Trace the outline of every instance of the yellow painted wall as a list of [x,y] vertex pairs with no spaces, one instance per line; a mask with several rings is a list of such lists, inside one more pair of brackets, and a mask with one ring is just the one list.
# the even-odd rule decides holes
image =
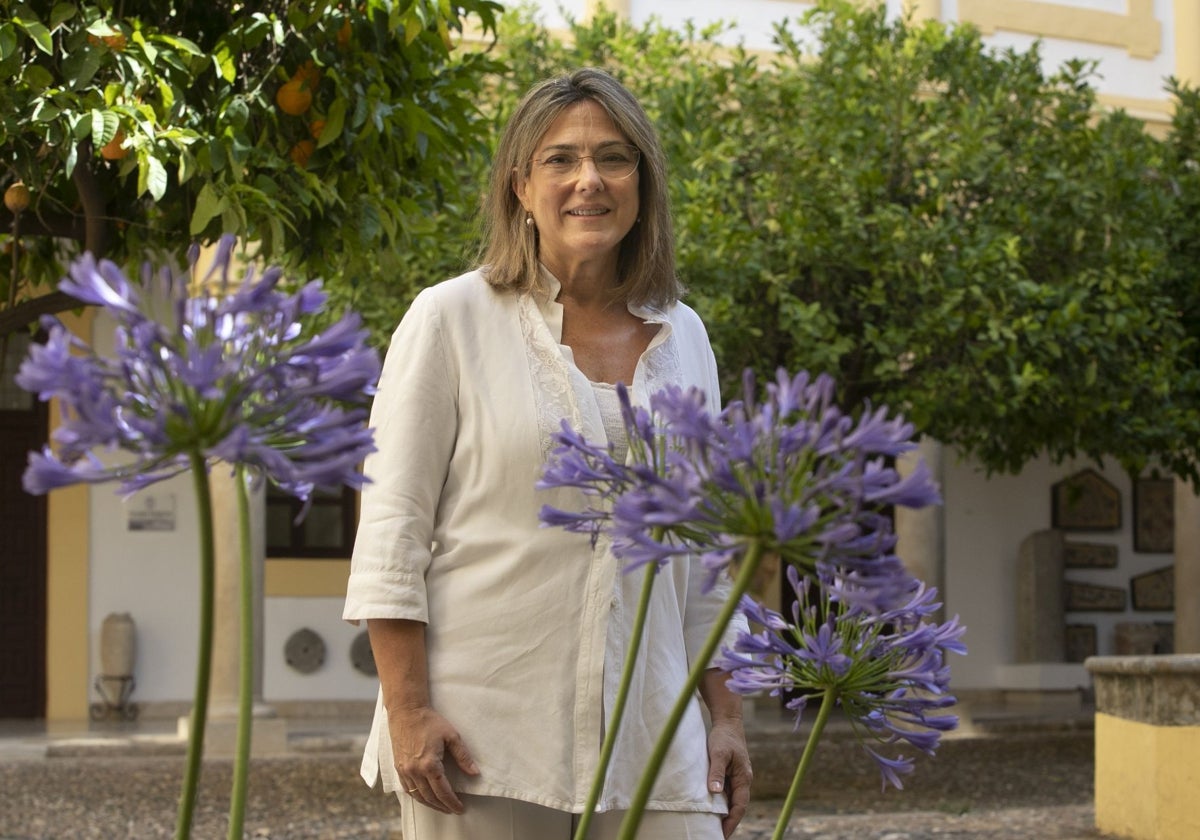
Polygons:
[[1193,84],[1200,83],[1200,4],[1193,0],[1175,0],[1173,7],[1174,14],[1175,68],[1174,75],[1182,81]]
[[629,17],[631,10],[631,0],[587,0],[585,7],[585,16],[590,18],[602,10],[607,10],[612,12],[621,17]]
[[347,559],[315,560],[268,559],[265,564],[264,577],[264,593],[266,597],[344,597],[351,562]]
[[[90,640],[89,631],[89,486],[81,485],[52,491],[47,497],[47,558],[46,721],[80,720],[88,717]],[[93,312],[89,310],[78,316],[65,315],[62,319],[78,336],[91,336]],[[57,425],[58,407],[52,405],[50,414],[51,430]]]
[[1096,826],[1100,831],[1136,840],[1194,840],[1200,836],[1200,810],[1196,806],[1196,797],[1200,787],[1200,726],[1154,726],[1097,712],[1095,723],[1095,782]]

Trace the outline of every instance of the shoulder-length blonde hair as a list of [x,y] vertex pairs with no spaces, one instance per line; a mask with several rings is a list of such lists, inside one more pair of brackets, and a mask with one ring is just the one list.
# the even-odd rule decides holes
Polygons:
[[665,155],[649,118],[634,96],[607,72],[585,67],[563,76],[548,79],[533,87],[521,100],[503,132],[494,158],[488,193],[483,200],[480,260],[486,278],[495,287],[526,291],[538,281],[539,273],[537,234],[526,225],[524,210],[514,190],[515,179],[530,174],[531,159],[543,135],[566,108],[579,102],[592,101],[604,109],[615,126],[641,153],[639,168],[639,221],[621,242],[618,264],[619,297],[632,304],[664,307],[678,300],[683,291],[675,270],[674,243],[667,188]]

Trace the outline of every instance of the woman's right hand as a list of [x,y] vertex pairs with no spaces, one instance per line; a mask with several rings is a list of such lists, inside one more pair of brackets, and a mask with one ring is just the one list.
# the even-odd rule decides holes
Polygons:
[[445,772],[445,756],[448,752],[462,772],[474,776],[480,772],[457,730],[442,716],[429,706],[423,706],[389,713],[389,720],[395,767],[404,788],[412,798],[426,806],[447,814],[461,814],[465,808],[452,788]]
[[394,765],[405,791],[418,802],[447,814],[461,814],[465,808],[452,789],[445,771],[445,756],[448,751],[462,772],[474,776],[480,772],[459,734],[452,724],[431,706],[425,644],[425,624],[416,621],[399,619],[369,619],[367,623],[372,648],[379,673],[392,744]]

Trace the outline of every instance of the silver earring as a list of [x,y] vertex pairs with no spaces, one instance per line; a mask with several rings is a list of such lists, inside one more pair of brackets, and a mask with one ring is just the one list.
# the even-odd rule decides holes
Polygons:
[[526,226],[532,228],[534,224],[534,220],[531,214],[527,214],[525,222]]

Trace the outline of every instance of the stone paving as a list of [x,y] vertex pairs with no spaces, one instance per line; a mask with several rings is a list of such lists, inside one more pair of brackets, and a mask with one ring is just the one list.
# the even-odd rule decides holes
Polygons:
[[[1048,721],[1021,719],[969,727],[962,735],[946,739],[935,758],[920,760],[904,791],[881,791],[878,773],[845,732],[832,731],[821,747],[784,837],[793,840],[1088,840],[1102,837],[1094,828],[1092,734],[1085,715]],[[155,838],[172,836],[176,801],[183,768],[183,745],[177,738],[146,725],[52,735],[0,726],[0,840],[49,840],[53,838]],[[400,840],[395,800],[363,786],[357,776],[360,728],[342,723],[324,730],[311,724],[291,737],[287,754],[253,760],[245,833],[247,838]],[[788,729],[760,722],[749,730],[756,768],[755,800],[735,840],[764,840],[772,836],[783,791],[802,745]],[[194,834],[196,838],[224,838],[231,763],[214,759],[205,762]]]

